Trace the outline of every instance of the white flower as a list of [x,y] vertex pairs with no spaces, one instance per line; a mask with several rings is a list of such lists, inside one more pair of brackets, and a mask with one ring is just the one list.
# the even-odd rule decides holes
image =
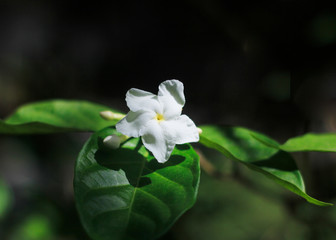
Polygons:
[[158,162],[163,163],[168,160],[176,144],[180,144],[199,141],[199,133],[193,121],[187,115],[181,115],[182,109],[185,103],[185,99],[183,91],[184,88],[183,83],[177,80],[167,80],[160,84],[158,95],[155,95],[149,92],[133,88],[128,91],[126,95],[126,102],[130,110],[126,116],[122,120],[117,123],[116,128],[119,133],[133,137],[142,137],[142,141],[144,145],[154,156]]

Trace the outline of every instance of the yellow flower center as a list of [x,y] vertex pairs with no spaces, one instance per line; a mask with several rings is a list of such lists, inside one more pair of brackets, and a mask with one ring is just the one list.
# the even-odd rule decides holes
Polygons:
[[155,117],[155,119],[159,122],[164,121],[165,120],[163,115],[161,114],[157,114]]

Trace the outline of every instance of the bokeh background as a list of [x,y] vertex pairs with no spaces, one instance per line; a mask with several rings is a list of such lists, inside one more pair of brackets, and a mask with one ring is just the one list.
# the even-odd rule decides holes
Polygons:
[[[88,3],[81,1],[36,1],[2,0],[0,4],[0,118],[4,118],[22,104],[34,101],[59,98],[91,100],[126,112],[125,93],[131,86],[156,93],[158,85],[166,79],[179,79],[184,83],[187,103],[183,110],[198,124],[212,123],[244,126],[264,133],[281,142],[289,138],[309,131],[320,132],[336,132],[336,13],[328,4],[302,3],[286,0],[258,4],[253,2],[209,0],[155,1],[96,1]],[[228,177],[218,179],[203,170],[198,201],[194,207],[184,215],[161,240],[195,239],[231,240],[336,239],[336,207],[322,208],[311,205],[262,176],[234,163],[213,152],[194,145],[205,160]],[[89,133],[29,136],[0,136],[0,239],[10,240],[89,239],[80,224],[74,205],[72,183],[74,162]],[[302,171],[310,194],[322,200],[336,202],[335,154],[310,153],[294,155]]]

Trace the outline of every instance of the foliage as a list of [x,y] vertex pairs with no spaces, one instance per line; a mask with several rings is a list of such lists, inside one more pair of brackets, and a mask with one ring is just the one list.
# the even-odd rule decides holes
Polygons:
[[208,147],[213,148],[219,151],[229,158],[235,160],[244,164],[251,169],[261,173],[273,180],[282,186],[304,198],[309,202],[317,205],[326,206],[330,205],[330,204],[319,201],[309,196],[305,192],[305,188],[302,176],[294,160],[291,155],[278,149],[279,144],[273,140],[261,134],[244,128],[237,127],[202,126],[203,133],[201,135],[201,143]]
[[[131,138],[122,143],[119,149],[109,149],[103,144],[103,140],[106,136],[117,133],[113,126],[117,123],[118,119],[107,121],[98,116],[101,111],[108,110],[119,113],[109,108],[101,105],[83,101],[52,100],[25,105],[21,107],[9,117],[0,122],[0,134],[33,134],[65,132],[91,131],[95,132],[85,144],[80,153],[76,163],[74,185],[76,204],[82,224],[92,239],[156,239],[167,231],[181,215],[195,203],[200,178],[199,157],[189,144],[177,145],[173,151],[171,159],[164,164],[157,163],[152,154],[145,149],[139,138]],[[331,133],[325,134],[308,134],[290,139],[282,145],[270,138],[260,133],[241,127],[207,125],[200,128],[204,131],[201,135],[200,143],[208,148],[214,149],[227,158],[232,160],[268,177],[272,181],[302,197],[311,203],[321,206],[331,205],[309,196],[306,192],[302,175],[293,158],[288,152],[309,151],[334,152],[336,144],[336,135]]]
[[4,120],[0,121],[0,133],[5,134],[32,134],[65,132],[86,131],[97,131],[105,127],[116,124],[117,120],[107,122],[98,115],[102,111],[111,109],[102,105],[96,104],[90,102],[84,101],[49,100],[51,101],[45,101],[28,104],[17,109],[14,113]]
[[165,233],[179,216],[193,205],[196,199],[200,173],[198,156],[191,146],[187,144],[175,148],[169,161],[164,164],[159,164],[141,143],[139,138],[134,138],[127,141],[119,149],[105,149],[101,142],[106,136],[116,133],[115,129],[107,128],[94,134],[83,147],[76,164],[75,171],[74,188],[77,205],[82,222],[90,236],[94,239],[153,239]]

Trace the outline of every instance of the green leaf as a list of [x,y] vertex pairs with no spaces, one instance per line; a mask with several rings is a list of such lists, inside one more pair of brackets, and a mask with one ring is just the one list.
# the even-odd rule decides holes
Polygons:
[[336,152],[336,134],[334,133],[317,134],[311,133],[309,133],[302,136],[295,137],[288,140],[282,145],[280,147],[282,150],[291,152],[306,151],[311,151],[332,152]]
[[200,142],[206,146],[217,150],[230,159],[235,160],[245,165],[251,169],[259,172],[263,174],[289,190],[304,198],[311,203],[322,206],[328,206],[333,205],[315,199],[306,194],[303,180],[300,172],[293,158],[287,153],[278,149],[279,144],[266,136],[242,127],[235,127],[213,126],[207,125],[209,126],[201,126],[203,133],[199,136],[201,136]]
[[199,157],[189,144],[177,145],[168,161],[163,164],[158,163],[152,155],[144,147],[139,138],[128,139],[117,150],[107,149],[102,142],[105,137],[117,132],[111,128],[107,128],[92,135],[83,148],[77,160],[75,168],[74,189],[77,208],[83,225],[90,237],[97,240],[126,239],[154,239],[165,233],[180,216],[195,203],[200,177]]
[[102,111],[109,110],[118,113],[105,106],[85,101],[49,100],[51,101],[45,101],[28,104],[19,108],[10,116],[4,120],[0,120],[0,133],[5,134],[28,134],[65,132],[74,131],[96,131],[106,127],[115,125],[118,120],[111,121],[107,121],[101,118],[99,114]]

